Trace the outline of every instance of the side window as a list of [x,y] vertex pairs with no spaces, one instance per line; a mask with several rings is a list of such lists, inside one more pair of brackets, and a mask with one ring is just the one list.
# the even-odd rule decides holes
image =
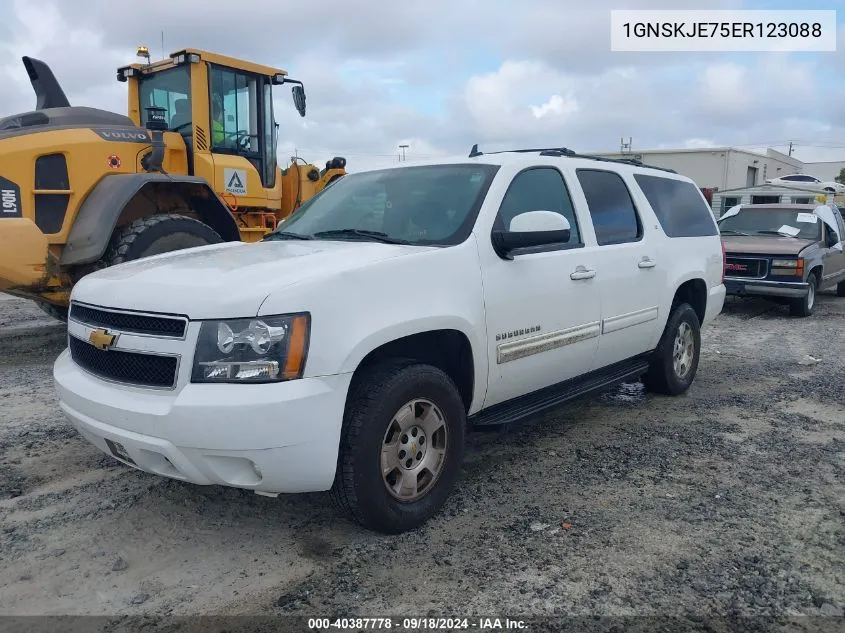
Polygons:
[[634,178],[654,211],[666,235],[670,237],[689,237],[717,235],[717,228],[711,212],[697,187],[692,183],[675,179],[643,174],[635,174]]
[[741,199],[738,197],[722,197],[722,203],[721,214],[723,214],[733,207],[739,204]]
[[211,111],[212,143],[215,148],[236,151],[257,153],[259,149],[259,137],[258,104],[259,100],[258,81],[255,77],[225,69],[211,67]]
[[511,182],[500,207],[496,222],[501,229],[507,230],[513,218],[525,212],[540,210],[551,211],[560,214],[568,220],[571,229],[569,245],[581,244],[581,238],[571,199],[564,179],[560,171],[552,167],[534,167],[518,173]]
[[752,195],[751,198],[751,204],[777,204],[781,202],[780,196]]
[[608,171],[587,169],[577,169],[578,178],[585,195],[599,246],[637,241],[642,237],[642,226],[629,191],[623,179],[616,173]]

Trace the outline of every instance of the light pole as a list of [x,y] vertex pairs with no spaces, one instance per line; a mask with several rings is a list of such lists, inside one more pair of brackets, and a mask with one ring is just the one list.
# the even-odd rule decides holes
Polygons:
[[400,144],[399,147],[402,151],[401,160],[404,161],[405,159],[405,149],[409,147],[409,145],[407,144]]

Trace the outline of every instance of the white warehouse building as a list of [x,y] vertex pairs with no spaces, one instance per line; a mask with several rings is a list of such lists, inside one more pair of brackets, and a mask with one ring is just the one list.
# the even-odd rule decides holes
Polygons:
[[[795,158],[770,148],[764,154],[747,150],[728,147],[716,147],[712,148],[680,149],[660,149],[623,152],[590,152],[589,155],[611,158],[633,158],[654,166],[669,168],[692,179],[700,188],[708,188],[721,191],[764,184],[767,179],[795,173],[806,173],[815,175],[806,164]],[[831,167],[827,167],[826,172],[830,171]]]

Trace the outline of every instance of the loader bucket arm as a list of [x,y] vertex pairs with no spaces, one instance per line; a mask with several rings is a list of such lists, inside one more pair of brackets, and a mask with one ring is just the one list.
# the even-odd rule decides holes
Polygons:
[[36,110],[52,108],[70,107],[70,103],[53,73],[47,64],[39,60],[24,55],[22,59],[37,98]]

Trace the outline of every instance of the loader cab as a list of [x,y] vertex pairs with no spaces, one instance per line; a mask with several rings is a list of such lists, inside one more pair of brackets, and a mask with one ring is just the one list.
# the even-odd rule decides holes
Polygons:
[[134,64],[118,70],[118,79],[129,83],[129,116],[140,125],[147,128],[150,107],[163,108],[169,131],[180,134],[185,141],[189,174],[206,178],[218,193],[251,199],[242,201],[248,206],[261,206],[261,200],[279,200],[281,196],[280,169],[277,163],[277,129],[273,108],[273,86],[285,83],[300,84],[293,90],[294,104],[304,117],[304,96],[300,82],[288,80],[286,71],[204,51],[187,49],[171,55],[169,59],[146,64]]

